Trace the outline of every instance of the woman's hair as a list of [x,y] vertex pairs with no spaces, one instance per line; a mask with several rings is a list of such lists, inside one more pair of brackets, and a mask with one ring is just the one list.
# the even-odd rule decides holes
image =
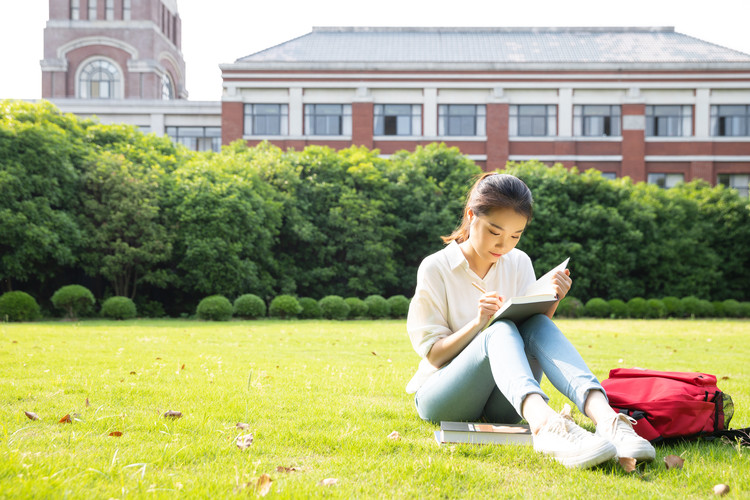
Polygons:
[[492,210],[498,208],[511,208],[519,214],[525,216],[530,220],[533,213],[532,203],[533,203],[531,191],[523,181],[509,174],[485,173],[478,178],[468,193],[461,223],[450,235],[441,237],[446,244],[454,241],[461,243],[469,238],[470,222],[468,215],[469,210],[478,215],[486,215]]

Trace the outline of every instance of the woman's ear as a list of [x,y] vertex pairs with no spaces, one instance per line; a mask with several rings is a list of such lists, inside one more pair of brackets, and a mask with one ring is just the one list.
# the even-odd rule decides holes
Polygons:
[[472,209],[468,208],[467,207],[466,215],[469,222],[472,222],[474,217],[474,213]]

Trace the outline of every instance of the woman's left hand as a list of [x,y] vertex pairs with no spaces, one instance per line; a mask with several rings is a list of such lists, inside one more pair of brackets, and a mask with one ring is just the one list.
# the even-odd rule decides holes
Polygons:
[[553,288],[557,294],[558,300],[562,300],[566,296],[570,289],[572,285],[572,280],[570,277],[570,273],[568,268],[563,271],[559,271],[553,276],[552,281]]

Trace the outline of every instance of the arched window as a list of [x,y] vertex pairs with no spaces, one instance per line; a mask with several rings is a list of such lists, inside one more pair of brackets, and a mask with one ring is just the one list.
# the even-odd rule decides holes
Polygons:
[[165,73],[162,78],[162,100],[171,100],[175,98],[174,86],[171,79],[169,75]]
[[112,63],[106,60],[98,59],[90,62],[81,70],[79,81],[79,92],[81,98],[100,99],[113,99],[117,97],[121,80],[121,76],[117,67]]

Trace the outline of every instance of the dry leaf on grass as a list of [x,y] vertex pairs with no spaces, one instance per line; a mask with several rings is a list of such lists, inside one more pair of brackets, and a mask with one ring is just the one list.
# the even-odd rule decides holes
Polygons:
[[377,356],[377,353],[375,351],[371,351],[372,355]]
[[257,494],[261,496],[264,496],[268,494],[271,488],[272,484],[272,480],[269,475],[264,473],[258,479],[255,485],[255,489]]
[[730,377],[728,376],[723,376],[722,375],[721,380],[729,380]]
[[243,430],[249,429],[249,424],[240,422],[239,421],[236,425],[237,428]]
[[286,473],[295,472],[297,469],[294,467],[277,466],[276,469],[277,472],[281,472]]
[[624,472],[630,473],[636,470],[636,459],[629,457],[621,457],[618,459],[619,465],[626,471]]
[[683,469],[684,460],[680,457],[675,455],[669,455],[663,458],[667,469],[675,468],[678,469]]
[[725,484],[718,484],[713,487],[714,494],[720,496],[727,494],[730,490],[729,486]]
[[24,411],[25,415],[31,420],[39,420],[39,416],[36,413],[32,412]]
[[69,414],[67,414],[59,420],[59,423],[72,423],[71,415]]
[[180,370],[184,370],[185,368],[185,364],[182,364]]
[[90,406],[89,398],[86,398],[85,402],[85,406],[88,407]]
[[120,431],[114,431],[110,433],[109,432],[109,436],[114,437],[118,437],[122,436],[123,433]]
[[322,480],[317,484],[320,486],[332,486],[337,484],[338,480],[339,479],[333,478],[327,478]]
[[388,438],[392,440],[399,440],[400,438],[400,434],[397,432],[399,431],[394,431],[388,435]]
[[245,450],[252,444],[254,439],[252,434],[247,434],[238,437],[235,442],[237,447],[241,450]]
[[137,374],[136,371],[132,371],[131,370],[130,375],[135,375]]
[[164,417],[167,418],[177,419],[182,417],[182,413],[178,411],[173,411],[171,410],[164,413]]

